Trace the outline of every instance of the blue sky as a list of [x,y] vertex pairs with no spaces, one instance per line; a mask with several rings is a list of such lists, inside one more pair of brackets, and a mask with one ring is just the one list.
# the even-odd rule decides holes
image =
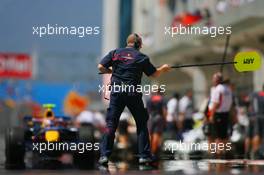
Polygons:
[[40,1],[32,0],[1,0],[0,5],[0,19],[1,23],[0,26],[0,51],[19,52],[32,52],[33,49],[37,49],[41,53],[70,53],[74,52],[83,53],[100,54],[101,48],[101,35],[83,38],[64,36],[56,36],[40,38],[35,35],[31,35],[33,31],[32,26],[40,26],[48,24],[53,24],[75,26],[102,26],[102,0],[49,0],[51,1],[45,0]]
[[[28,81],[21,80],[13,86],[19,92],[23,92],[21,99],[25,96],[30,95],[32,99],[40,103],[53,103],[57,104],[57,110],[61,112],[63,99],[68,92],[73,89],[76,84],[80,84],[81,87],[85,87],[83,91],[96,91],[101,78],[97,73],[96,67],[96,63],[101,54],[101,34],[81,38],[74,36],[50,36],[40,38],[33,34],[32,26],[45,26],[48,24],[62,26],[93,26],[99,26],[102,34],[102,0],[44,0],[40,1],[32,0],[0,0],[0,52],[5,52],[26,53],[31,54],[36,50],[38,59],[38,70],[36,79]],[[3,81],[0,85],[0,98],[8,96]],[[24,90],[28,85],[32,90],[28,92]]]

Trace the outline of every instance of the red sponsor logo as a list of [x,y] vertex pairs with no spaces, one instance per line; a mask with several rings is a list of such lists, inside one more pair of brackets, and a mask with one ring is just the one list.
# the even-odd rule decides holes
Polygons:
[[32,59],[29,55],[25,54],[6,53],[0,53],[0,78],[11,78],[26,79],[30,79],[32,76]]

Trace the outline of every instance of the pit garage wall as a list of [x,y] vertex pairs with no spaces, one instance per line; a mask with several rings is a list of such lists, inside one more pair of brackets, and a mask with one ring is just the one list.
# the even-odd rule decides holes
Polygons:
[[[139,31],[143,34],[144,46],[144,52],[151,55],[152,60],[156,65],[160,65],[164,63],[174,64],[177,63],[199,63],[198,56],[201,56],[199,60],[205,62],[220,61],[218,60],[212,60],[209,58],[221,58],[223,53],[223,49],[225,41],[225,37],[217,38],[213,42],[199,39],[199,36],[185,36],[174,38],[164,37],[164,25],[169,24],[172,17],[165,5],[158,0],[153,0],[152,3],[148,3],[148,0],[134,0],[134,10],[133,31]],[[242,6],[238,8],[229,9],[225,14],[217,14],[215,11],[215,5],[217,1],[212,1],[208,5],[212,11],[214,21],[219,25],[224,25],[231,24],[236,26],[231,38],[231,43],[229,47],[230,51],[232,47],[244,47],[258,49],[262,47],[260,50],[263,54],[263,45],[258,43],[258,37],[264,33],[260,31],[256,32],[255,28],[260,28],[258,20],[264,17],[263,9],[262,9],[264,1],[262,0],[255,0],[255,1]],[[211,77],[214,72],[220,69],[217,67],[205,67],[207,68],[187,69],[176,70],[168,75],[165,75],[156,82],[167,85],[167,95],[171,94],[175,91],[182,93],[187,89],[193,88],[196,107],[198,107],[202,99],[208,96],[211,83]],[[241,73],[236,73],[232,66],[225,66],[224,76],[229,76],[234,83],[239,92],[252,92],[260,89],[264,81],[264,68],[257,72]],[[199,6],[199,3],[194,3],[189,0],[191,9],[195,9],[195,5]],[[218,52],[214,52],[214,46],[221,50]],[[233,55],[230,53],[227,57],[231,59]],[[189,51],[181,51],[185,48],[189,48]]]
[[[175,53],[166,53],[167,56],[156,56],[156,54],[164,51],[176,44],[175,49],[179,46],[181,42],[174,39],[172,42],[163,37],[163,24],[171,21],[172,17],[168,12],[166,7],[160,4],[161,1],[155,0],[149,3],[149,1],[139,0],[133,0],[133,10],[132,14],[133,18],[132,31],[137,32],[143,35],[144,44],[144,48],[143,52],[154,56],[152,61],[158,65],[162,63],[168,63],[173,64]],[[182,93],[184,89],[191,88],[194,90],[194,96],[197,107],[204,98],[208,95],[211,82],[211,74],[218,69],[214,67],[207,70],[198,68],[192,69],[182,69],[174,73],[173,78],[164,78],[170,84],[167,89],[168,95],[176,90]],[[103,48],[102,55],[106,54],[110,50],[120,45],[120,41],[125,39],[120,39],[120,31],[121,29],[119,13],[120,15],[120,0],[114,0],[112,1],[104,0],[104,15],[103,44]],[[232,79],[238,76],[243,77],[234,83],[239,84],[246,81],[248,85],[242,87],[242,90],[246,89],[259,90],[264,81],[263,80],[263,70],[255,73],[242,74],[232,73]],[[256,2],[242,8],[250,8],[258,6],[262,1],[257,0]],[[187,80],[183,83],[174,80],[175,76],[182,78]],[[193,59],[185,59],[186,63],[193,62]],[[223,21],[223,16],[221,19],[217,19],[226,25],[227,21]],[[109,77],[104,76],[104,82],[108,81]],[[225,72],[229,72],[231,68],[225,68]],[[166,81],[162,80],[158,83],[166,83]],[[228,22],[234,22],[237,18],[234,19]],[[241,16],[253,15],[251,14],[246,14]],[[178,74],[184,75],[179,77]],[[259,10],[255,13],[259,14]],[[203,51],[199,51],[201,55]],[[186,39],[191,40],[191,37]],[[235,38],[233,36],[231,40]],[[212,59],[207,61],[213,61]],[[253,78],[255,82],[252,82]],[[230,12],[235,14],[235,12]]]
[[[102,26],[103,30],[102,45],[102,53],[101,57],[102,57],[108,53],[108,52],[114,48],[117,48],[119,43],[119,36],[118,38],[119,30],[119,26],[118,28],[119,22],[118,18],[119,12],[119,0],[110,0],[112,1],[107,0],[103,0],[103,19]],[[105,74],[103,75],[102,76],[102,85],[107,85],[110,81],[111,76],[109,74]],[[107,105],[109,101],[105,100],[104,98],[104,94],[102,94],[102,100],[105,105]],[[98,62],[100,61],[99,59]]]
[[195,107],[198,109],[199,108],[201,103],[205,100],[206,96],[206,91],[208,83],[205,76],[203,71],[199,68],[197,67],[193,67],[195,68],[187,69],[182,69],[182,72],[186,73],[187,75],[191,77],[192,81],[192,85],[194,100]]

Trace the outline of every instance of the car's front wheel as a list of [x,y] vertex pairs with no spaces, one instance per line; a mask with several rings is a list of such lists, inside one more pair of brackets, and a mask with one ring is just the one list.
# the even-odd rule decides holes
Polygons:
[[8,169],[24,169],[25,167],[24,159],[25,155],[25,146],[24,135],[24,131],[22,128],[16,127],[12,127],[14,128],[8,128],[5,135],[5,158],[6,156],[5,164],[5,168]]

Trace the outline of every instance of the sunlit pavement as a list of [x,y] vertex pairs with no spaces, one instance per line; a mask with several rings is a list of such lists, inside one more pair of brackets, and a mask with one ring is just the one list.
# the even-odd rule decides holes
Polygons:
[[171,161],[164,161],[159,164],[158,168],[156,167],[143,166],[133,165],[123,164],[125,163],[116,164],[110,163],[108,168],[103,169],[99,167],[93,170],[85,170],[67,169],[49,170],[43,169],[33,170],[31,169],[16,171],[5,170],[3,166],[1,167],[0,174],[23,174],[27,175],[36,174],[40,175],[45,174],[81,174],[79,175],[86,174],[187,174],[185,175],[192,174],[235,174],[233,175],[240,174],[264,174],[264,165],[250,165],[239,162],[223,163],[224,162],[216,163],[211,163],[207,160],[194,161],[190,160],[173,160]]
[[29,169],[16,171],[6,170],[4,168],[4,140],[1,136],[0,143],[0,174],[12,174],[36,175],[34,174],[42,175],[46,175],[53,174],[51,175],[62,174],[81,174],[79,175],[87,174],[123,174],[178,174],[176,175],[185,174],[187,175],[192,174],[247,174],[264,174],[264,160],[257,161],[235,160],[205,160],[165,160],[160,162],[156,167],[148,166],[140,166],[135,164],[117,163],[110,163],[108,168],[97,167],[93,170],[80,170],[69,168],[64,168],[56,170],[38,169]]

